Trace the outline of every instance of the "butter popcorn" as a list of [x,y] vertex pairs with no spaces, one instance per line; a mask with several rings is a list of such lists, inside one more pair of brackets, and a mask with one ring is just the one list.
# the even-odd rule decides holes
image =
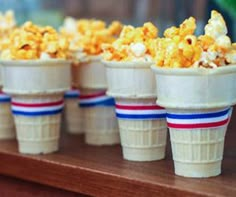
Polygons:
[[236,63],[236,53],[235,44],[232,45],[230,38],[226,35],[227,33],[227,28],[224,20],[220,13],[216,11],[211,11],[211,17],[205,27],[205,34],[198,37],[193,34],[196,28],[196,24],[195,19],[191,17],[187,19],[178,27],[172,27],[167,29],[164,33],[165,38],[159,38],[157,46],[156,51],[155,61],[157,66],[164,67],[175,67],[179,68],[198,67],[213,68],[230,64]]
[[39,59],[42,57],[43,59],[47,58],[60,58],[64,59],[67,58],[67,54],[69,46],[68,41],[57,33],[56,30],[49,26],[44,27],[40,27],[35,25],[31,22],[26,22],[23,26],[15,30],[10,34],[9,39],[9,44],[6,49],[2,51],[1,55],[1,59],[10,59],[14,60],[31,59]]
[[11,32],[16,26],[16,20],[15,22],[14,12],[10,10],[3,13],[0,12],[0,52],[5,49],[6,49],[9,44],[8,36]]
[[69,46],[70,51],[75,52],[83,53],[89,55],[100,55],[102,52],[102,44],[106,43],[110,43],[114,41],[116,37],[120,34],[122,28],[122,24],[121,23],[117,21],[113,21],[108,27],[105,22],[101,20],[92,20],[86,19],[76,20],[71,18],[67,18],[64,23],[60,30],[61,34],[64,35],[69,38],[70,44],[70,48]]
[[15,22],[14,12],[10,10],[9,9],[6,13],[5,11],[5,14],[0,12],[0,32],[1,34],[7,32],[5,31],[12,30],[16,25],[16,20]]
[[174,27],[168,28],[164,33],[165,38],[159,38],[158,41],[158,45],[155,58],[154,58],[156,63],[158,66],[175,67],[190,67],[195,61],[199,59],[202,51],[197,41],[197,37],[193,34],[196,28],[196,23],[194,18],[190,16],[190,18],[185,20],[179,27],[180,28]]
[[156,38],[158,34],[158,30],[152,23],[148,22],[149,23],[146,23],[141,27],[134,28],[133,26],[129,25],[124,27],[118,39],[116,40],[111,44],[103,45],[103,49],[104,51],[103,56],[105,60],[110,61],[134,61],[138,59],[140,60],[147,61],[152,61],[152,57],[155,53],[155,48],[157,47]]

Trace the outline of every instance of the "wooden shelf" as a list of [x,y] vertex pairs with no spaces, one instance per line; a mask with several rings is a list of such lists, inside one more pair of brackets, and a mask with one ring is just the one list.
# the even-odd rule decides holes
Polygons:
[[19,154],[17,151],[17,145],[16,141],[0,141],[0,174],[6,175],[70,191],[89,195],[100,196],[236,196],[236,145],[235,141],[236,137],[236,114],[234,114],[227,132],[224,159],[222,169],[222,175],[213,178],[203,179],[193,179],[180,177],[174,175],[173,165],[170,148],[168,144],[166,160],[151,162],[132,162],[123,160],[120,146],[104,147],[89,146],[84,144],[81,136],[73,136],[66,134],[62,134],[61,147],[58,153],[48,155],[32,156]]
[[14,178],[1,175],[0,176],[0,196],[3,197],[87,197],[87,196],[72,192],[52,187],[39,184]]

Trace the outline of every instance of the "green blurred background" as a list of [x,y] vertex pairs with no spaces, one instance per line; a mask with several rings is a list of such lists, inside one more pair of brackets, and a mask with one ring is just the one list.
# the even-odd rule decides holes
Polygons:
[[5,11],[9,9],[14,10],[16,15],[18,24],[22,24],[25,20],[31,20],[37,24],[46,25],[50,24],[55,27],[57,27],[61,25],[65,16],[72,16],[78,18],[96,18],[105,20],[108,22],[112,20],[121,20],[123,23],[135,25],[141,25],[146,21],[150,21],[158,25],[161,34],[165,28],[173,25],[177,25],[183,21],[186,18],[193,15],[197,20],[198,27],[197,34],[202,33],[204,26],[208,19],[210,14],[210,10],[215,9],[222,13],[226,21],[229,31],[229,35],[235,42],[236,38],[236,14],[236,0],[0,0],[0,11]]

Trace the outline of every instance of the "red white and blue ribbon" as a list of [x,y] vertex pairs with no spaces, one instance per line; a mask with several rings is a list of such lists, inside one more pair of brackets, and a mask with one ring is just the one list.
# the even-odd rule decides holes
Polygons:
[[8,95],[0,91],[0,103],[4,103],[9,102],[11,101],[11,97]]
[[14,115],[31,116],[40,116],[49,115],[53,115],[61,113],[63,108],[64,102],[63,100],[56,101],[52,102],[38,103],[26,103],[18,102],[13,100],[12,103],[12,111]]
[[86,107],[103,106],[114,106],[115,104],[114,98],[107,96],[105,91],[101,92],[100,92],[92,94],[81,94],[79,98],[79,106],[82,107]]
[[122,119],[142,120],[148,120],[161,119],[165,119],[166,117],[166,110],[163,108],[157,105],[153,104],[144,104],[140,105],[136,104],[130,104],[116,103],[116,114],[117,118]]
[[211,128],[223,126],[228,124],[232,112],[232,108],[228,108],[223,110],[211,112],[201,113],[167,113],[167,123],[169,128],[182,129],[207,128]]
[[77,98],[78,98],[80,94],[79,91],[80,90],[73,89],[68,91],[67,91],[64,96],[64,98],[68,99]]

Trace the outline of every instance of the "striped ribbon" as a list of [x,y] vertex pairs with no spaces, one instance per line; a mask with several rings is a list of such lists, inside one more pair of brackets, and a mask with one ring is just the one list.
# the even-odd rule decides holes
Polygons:
[[64,98],[68,99],[72,98],[70,99],[74,98],[78,98],[80,94],[79,91],[80,90],[74,89],[67,91],[64,96]]
[[11,101],[11,97],[10,96],[6,94],[1,91],[0,92],[0,103],[4,103],[9,102]]
[[203,113],[167,113],[167,123],[169,128],[182,129],[207,128],[211,128],[223,126],[227,124],[228,124],[232,112],[232,108],[228,108],[220,111],[209,112]]
[[104,91],[93,94],[86,94],[82,95],[82,93],[79,98],[79,106],[82,107],[86,107],[103,106],[113,106],[115,105],[114,98],[107,96],[105,91]]
[[26,103],[18,102],[13,100],[12,103],[12,111],[14,115],[31,116],[37,116],[50,115],[54,115],[62,112],[64,101],[62,100],[52,102],[38,103]]
[[140,105],[134,104],[128,104],[116,103],[116,114],[117,118],[124,119],[143,120],[163,119],[166,118],[166,110],[163,108],[157,105],[153,104],[149,104],[145,105],[145,104]]

